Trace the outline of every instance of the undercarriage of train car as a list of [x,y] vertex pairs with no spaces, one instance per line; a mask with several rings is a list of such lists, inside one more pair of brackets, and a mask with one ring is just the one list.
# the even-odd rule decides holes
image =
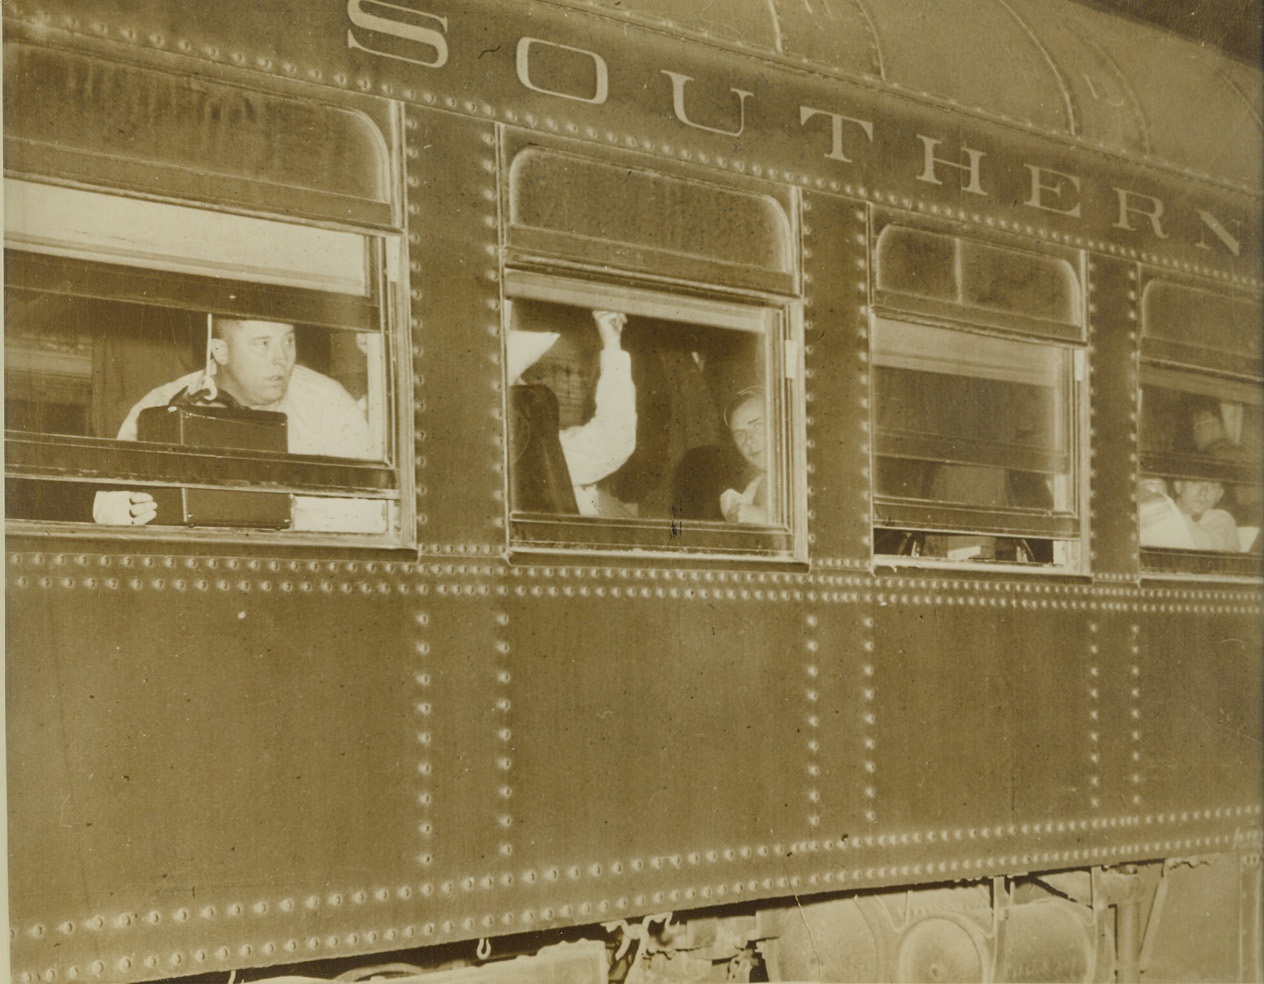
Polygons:
[[[426,951],[386,955],[371,965],[304,965],[267,981],[368,980],[414,981],[418,984],[508,984],[519,981],[578,984],[693,984],[698,982],[753,981],[847,984],[854,982],[1112,982],[1259,979],[1259,854],[1243,853],[1178,858],[1112,867],[1083,868],[949,884],[777,899],[761,904],[656,914],[592,926],[524,935]],[[1239,962],[1231,967],[1224,956],[1237,950]]]

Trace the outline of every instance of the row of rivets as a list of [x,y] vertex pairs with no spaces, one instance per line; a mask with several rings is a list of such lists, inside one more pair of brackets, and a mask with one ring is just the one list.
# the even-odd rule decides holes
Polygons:
[[[808,223],[806,213],[811,210],[811,201],[803,200],[801,204],[800,227],[802,243],[801,249],[803,261],[802,283],[804,319],[803,365],[805,414],[804,419],[805,444],[810,448],[815,446],[815,418],[810,412],[810,405],[814,398],[810,381],[815,375],[814,361],[815,347],[808,339],[813,328],[813,321],[806,315],[814,305],[813,286],[814,276],[809,263],[814,246],[810,241],[812,226]],[[815,466],[809,457],[804,478],[807,501],[806,521],[809,545],[816,543],[816,537],[814,529],[816,516],[813,501],[817,493],[813,481]],[[788,372],[797,372],[797,367],[787,367]]]
[[1097,564],[1096,537],[1099,496],[1099,488],[1097,463],[1099,456],[1098,424],[1100,401],[1097,395],[1097,360],[1091,356],[1096,350],[1099,327],[1097,296],[1098,292],[1097,273],[1098,265],[1092,255],[1085,258],[1085,313],[1087,320],[1087,350],[1090,356],[1085,360],[1087,367],[1085,385],[1088,396],[1089,413],[1088,434],[1088,468],[1089,472],[1088,511],[1090,531],[1089,554],[1089,566],[1095,568]]
[[389,575],[405,580],[393,582],[392,591],[419,578],[448,577],[495,577],[591,580],[656,580],[701,583],[760,584],[870,588],[880,584],[902,591],[914,590],[928,593],[915,599],[920,603],[934,603],[934,597],[943,592],[968,592],[968,596],[997,595],[1060,595],[1083,599],[1120,598],[1132,605],[1148,605],[1144,611],[1206,613],[1207,607],[1172,604],[1176,602],[1201,602],[1218,606],[1237,605],[1233,610],[1249,615],[1258,611],[1258,595],[1250,588],[1194,587],[1156,582],[1141,586],[1124,574],[1127,587],[1038,580],[1029,582],[989,581],[918,576],[880,577],[828,574],[829,564],[822,564],[823,570],[798,573],[710,570],[565,566],[547,567],[454,563],[404,563],[365,561],[307,561],[198,557],[24,553],[12,552],[7,559],[11,568],[79,568],[66,574],[78,576],[85,568],[138,570],[147,573],[155,570],[220,571],[249,574],[270,573],[319,574],[340,576],[363,574]]
[[413,440],[415,451],[413,465],[415,478],[416,522],[418,531],[430,522],[426,506],[429,489],[425,476],[428,461],[424,446],[428,436],[426,426],[430,401],[427,394],[425,371],[427,367],[426,351],[420,340],[425,337],[425,295],[420,281],[421,266],[417,254],[421,245],[417,219],[425,205],[421,179],[414,171],[423,149],[416,135],[421,121],[413,111],[405,115],[405,176],[407,208],[410,218],[410,229],[404,248],[408,255],[410,310],[410,336],[412,340],[412,388],[414,424]]
[[[503,362],[500,345],[501,334],[500,265],[498,166],[496,159],[497,145],[495,133],[489,129],[480,135],[485,151],[478,164],[490,183],[479,189],[483,212],[479,218],[487,238],[482,244],[483,261],[489,264],[483,271],[483,282],[490,286],[483,300],[483,308],[486,313],[483,328],[486,335],[496,343],[489,347],[487,358],[494,371],[490,390],[496,398],[490,414],[498,422],[504,420],[504,389],[500,367]],[[505,502],[504,481],[508,450],[503,433],[503,427],[498,427],[492,435],[489,467],[495,477],[491,494],[493,509],[490,526],[500,539],[503,550],[506,524],[502,514]],[[483,115],[497,117],[497,111],[489,106],[482,106]]]
[[1140,625],[1134,623],[1130,627],[1131,641],[1130,639],[1129,698],[1130,758],[1132,771],[1130,775],[1131,795],[1132,806],[1140,806],[1142,802],[1142,785],[1143,781],[1142,764],[1142,699]]
[[[866,615],[862,620],[863,631],[861,644],[864,654],[861,670],[861,676],[857,690],[861,698],[861,734],[863,749],[863,764],[865,775],[863,791],[865,819],[871,823],[877,823],[877,802],[876,751],[877,732],[876,665],[872,662],[876,650],[875,633],[875,618]],[[856,842],[858,847],[864,841],[861,837]]]
[[510,656],[512,651],[508,635],[510,616],[503,611],[496,616],[499,637],[496,643],[496,657],[494,665],[495,685],[492,689],[493,699],[492,709],[497,745],[495,764],[497,772],[499,811],[497,821],[500,830],[499,855],[506,858],[512,855],[514,848],[511,836],[514,820],[510,805],[514,794],[513,779],[514,749],[511,713],[510,685],[512,681]]
[[[779,859],[789,855],[836,850],[882,850],[1047,835],[1073,835],[1091,830],[1122,830],[1156,826],[1177,826],[1216,821],[1250,822],[1261,817],[1261,803],[1226,806],[1162,813],[1027,822],[965,828],[928,828],[924,830],[856,835],[839,839],[784,845],[780,843],[748,845],[601,863],[523,871],[516,880],[523,885],[548,884],[592,878],[618,877],[650,871],[676,871],[703,866]],[[258,900],[252,903],[207,904],[196,910],[183,906],[166,915],[156,910],[143,915],[129,910],[111,917],[101,914],[84,919],[77,927],[86,930],[133,929],[159,925],[168,919],[174,923],[244,917],[340,908],[349,903],[355,906],[411,899],[416,893],[428,898],[436,893],[435,886],[427,883],[415,888],[409,884],[391,889],[332,891],[303,898],[286,897],[276,901]],[[512,884],[515,878],[504,872],[501,876],[467,876],[458,883],[446,882],[438,887],[439,895]],[[1220,835],[1165,842],[1169,844],[1223,843],[1227,835]],[[39,922],[25,931],[38,939],[52,932]],[[66,920],[55,930],[66,936],[77,931],[76,924]]]
[[1089,658],[1088,677],[1088,691],[1089,757],[1090,767],[1089,771],[1090,805],[1096,809],[1101,807],[1101,780],[1100,685],[1100,667],[1098,661],[1100,657],[1099,628],[1097,622],[1089,623],[1090,641],[1088,645]]
[[856,208],[851,211],[851,235],[843,235],[856,245],[852,253],[855,269],[852,282],[852,302],[856,308],[856,357],[858,361],[857,414],[857,433],[854,440],[858,454],[859,473],[849,480],[854,491],[860,521],[855,524],[857,535],[856,551],[863,556],[870,552],[873,541],[869,526],[872,492],[872,472],[871,467],[873,432],[870,417],[870,374],[868,369],[870,296],[870,273],[868,255],[871,234],[868,209]]
[[422,566],[411,562],[384,562],[353,560],[309,561],[224,557],[189,557],[142,555],[108,555],[24,553],[15,552],[9,555],[9,563],[14,566],[57,567],[65,566],[139,569],[147,571],[159,568],[170,571],[182,568],[190,572],[204,570],[249,573],[274,573],[347,575],[373,574],[415,577],[423,571]]
[[805,793],[808,826],[812,828],[819,827],[823,806],[821,797],[820,738],[820,687],[819,642],[816,636],[819,621],[816,615],[805,615],[804,620],[804,645],[806,657],[804,689],[805,707],[804,715],[807,787]]
[[[1259,604],[1182,604],[1141,602],[1134,600],[1104,601],[1093,599],[1043,599],[1035,601],[998,594],[981,597],[969,594],[925,594],[815,591],[796,589],[661,587],[615,585],[555,584],[510,587],[502,584],[440,582],[432,589],[442,596],[469,597],[505,596],[562,598],[659,599],[706,602],[817,602],[831,604],[877,603],[882,606],[932,606],[1158,614],[1224,615],[1259,616]],[[19,575],[8,579],[14,588],[113,590],[196,592],[260,592],[382,595],[429,595],[431,585],[383,581],[336,581],[206,578],[27,576]]]
[[972,595],[996,594],[1000,595],[1025,594],[1064,595],[1086,598],[1114,598],[1133,599],[1147,597],[1210,601],[1255,601],[1258,596],[1252,591],[1206,587],[1194,588],[1170,586],[1159,583],[1140,586],[1130,579],[1128,587],[1100,586],[1069,581],[1035,580],[1028,582],[920,576],[906,577],[841,576],[817,572],[794,573],[682,569],[555,566],[541,567],[518,564],[504,571],[512,578],[540,578],[548,580],[574,578],[652,580],[732,583],[765,583],[807,586],[818,584],[871,588],[875,585],[887,585],[899,589],[915,589],[933,592],[948,591],[967,592]]
[[33,578],[23,575],[12,579],[10,583],[20,588],[34,587],[71,589],[140,590],[187,592],[258,592],[303,593],[381,595],[397,594],[406,595],[413,593],[424,595],[430,590],[427,585],[414,586],[401,582],[333,581],[249,579],[164,578],[160,577],[145,578],[45,577]]
[[431,756],[432,746],[433,680],[431,659],[433,648],[429,629],[431,618],[428,612],[419,610],[413,615],[419,631],[414,646],[416,660],[413,678],[416,687],[414,709],[416,716],[418,756],[416,768],[418,779],[416,798],[418,809],[417,828],[421,846],[416,861],[425,868],[433,862],[432,845],[435,832],[431,810],[434,803],[434,768]]
[[471,544],[451,544],[423,543],[418,545],[418,553],[424,556],[464,555],[472,555],[501,556],[504,552],[504,545],[502,541],[497,543]]

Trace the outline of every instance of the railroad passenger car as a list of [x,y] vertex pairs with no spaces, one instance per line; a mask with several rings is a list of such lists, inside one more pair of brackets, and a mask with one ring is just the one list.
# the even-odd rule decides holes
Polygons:
[[[330,975],[382,964],[476,981],[1260,979],[1261,72],[1167,34],[1061,0],[777,0],[678,5],[661,0],[219,0],[14,0],[4,6],[7,805],[13,980],[33,982]],[[278,440],[258,406],[159,410],[214,421],[179,434],[135,429],[130,411],[155,387],[215,364],[230,321],[280,325],[296,348],[271,381],[322,380],[310,407],[351,406],[361,443],[335,451],[329,432]],[[624,428],[626,443],[597,439],[597,466],[572,445],[598,418]],[[154,497],[157,514],[134,517],[135,492]],[[594,311],[620,316],[612,347]]]

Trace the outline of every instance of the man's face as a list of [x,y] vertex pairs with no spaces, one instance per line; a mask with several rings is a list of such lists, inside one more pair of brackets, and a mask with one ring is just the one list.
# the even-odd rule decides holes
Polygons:
[[734,442],[742,456],[752,465],[762,471],[766,470],[766,443],[763,400],[758,397],[750,397],[740,403],[730,414],[729,425]]
[[1203,481],[1174,481],[1177,507],[1184,513],[1196,519],[1200,518],[1204,513],[1216,506],[1223,494],[1224,488],[1219,482]]
[[257,408],[274,404],[284,397],[295,365],[296,349],[294,328],[289,324],[261,321],[221,321],[218,325],[220,336],[212,341],[212,353],[219,366],[218,383],[243,405]]

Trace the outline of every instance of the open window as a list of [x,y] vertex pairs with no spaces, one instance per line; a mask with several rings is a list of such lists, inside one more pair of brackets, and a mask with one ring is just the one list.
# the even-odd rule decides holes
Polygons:
[[[386,321],[382,300],[388,237],[308,226],[27,181],[6,181],[5,321],[6,503],[9,519],[46,523],[94,523],[98,532],[127,525],[129,536],[139,531],[130,514],[101,510],[111,493],[143,493],[157,502],[157,513],[142,524],[153,531],[194,528],[388,535],[401,529]],[[289,337],[290,354],[259,368],[279,390],[264,397],[249,389],[241,407],[229,406],[228,368],[208,353],[208,333],[233,333],[242,322],[275,325],[274,334]],[[198,418],[171,430],[136,423],[140,409],[170,405],[173,415]],[[187,400],[209,364],[219,368],[219,399]],[[249,368],[243,355],[234,363],[240,374]]]
[[[404,535],[410,498],[393,408],[400,377],[392,367],[390,282],[400,271],[398,180],[390,149],[399,139],[396,109],[331,93],[323,100],[126,64],[80,52],[8,41],[4,49],[6,496],[8,518],[54,532],[171,536],[188,529],[293,537],[302,532],[370,536],[377,542]],[[242,322],[276,338],[278,359],[260,371],[271,383],[245,383],[249,359],[229,360],[225,349],[243,341]],[[218,368],[216,399],[179,393],[211,364]],[[134,515],[132,493],[156,506],[156,516]],[[61,93],[58,113],[43,112],[51,91]],[[120,514],[99,503],[118,504],[121,492],[130,500]],[[222,406],[236,396],[246,407]]]
[[1138,515],[1143,565],[1149,571],[1258,575],[1264,514],[1261,498],[1260,453],[1264,436],[1259,379],[1259,304],[1248,299],[1155,278],[1146,283],[1142,306],[1143,333],[1139,431],[1141,466],[1138,494]]
[[[643,552],[802,561],[806,553],[802,383],[793,193],[746,178],[700,179],[694,171],[630,155],[507,130],[501,150],[504,164],[506,416],[510,550],[518,551]],[[599,323],[613,318],[622,330],[611,345]]]
[[1051,256],[888,224],[878,237],[877,311],[872,320],[875,555],[960,563],[1010,563],[1072,567],[1079,565],[1083,535],[1078,466],[1082,364],[1079,282],[1069,256]]
[[[505,281],[510,298],[506,351],[508,390],[510,501],[513,543],[520,548],[616,548],[793,557],[796,542],[791,414],[795,365],[787,312],[781,308],[684,296],[512,270]],[[621,336],[614,346],[604,346],[597,322],[605,312],[620,314]]]

